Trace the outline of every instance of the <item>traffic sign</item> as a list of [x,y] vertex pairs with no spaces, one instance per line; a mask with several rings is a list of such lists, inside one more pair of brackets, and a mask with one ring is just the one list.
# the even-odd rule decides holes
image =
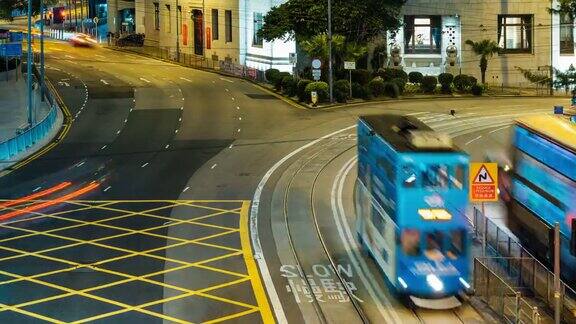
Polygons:
[[320,80],[321,76],[321,70],[319,69],[313,69],[312,71],[313,79],[316,81]]
[[470,163],[470,202],[489,202],[498,201],[498,168],[497,163]]
[[344,64],[344,69],[349,70],[355,70],[356,68],[356,62],[352,61],[345,61]]
[[315,69],[320,69],[322,65],[322,63],[320,59],[313,59],[312,62],[312,68]]

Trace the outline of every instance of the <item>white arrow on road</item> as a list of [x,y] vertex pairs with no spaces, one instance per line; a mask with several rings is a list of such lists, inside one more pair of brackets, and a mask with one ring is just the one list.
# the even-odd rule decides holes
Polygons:
[[70,85],[68,82],[60,81],[57,83],[61,86],[69,87]]

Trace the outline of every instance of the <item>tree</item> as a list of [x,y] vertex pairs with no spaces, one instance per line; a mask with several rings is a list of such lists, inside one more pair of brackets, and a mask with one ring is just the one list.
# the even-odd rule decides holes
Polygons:
[[494,54],[498,53],[500,49],[499,45],[495,41],[486,39],[478,42],[475,42],[471,40],[467,40],[466,44],[470,46],[475,54],[480,57],[480,62],[479,66],[481,70],[481,78],[483,85],[485,82],[485,77],[488,65],[488,61]]
[[559,69],[554,69],[556,77],[554,81],[554,85],[556,89],[562,88],[564,89],[566,93],[568,93],[572,85],[576,85],[576,69],[574,65],[570,65],[569,69],[567,71],[563,72],[558,70]]
[[572,19],[576,19],[576,0],[559,0],[558,6],[554,8],[550,8],[550,9],[553,13],[564,14],[568,14]]
[[[353,42],[346,42],[346,37],[336,34],[332,38],[332,45],[333,57],[336,67],[343,68],[344,61],[356,61],[361,57],[367,53],[367,47]],[[326,33],[322,33],[300,43],[302,49],[310,58],[319,58],[323,62],[328,62],[329,51],[328,38]],[[324,64],[323,68],[323,72],[327,72],[327,64]]]
[[[375,36],[380,35],[388,30],[394,30],[400,27],[401,8],[406,0],[332,0],[332,24],[334,33],[344,36],[347,42],[360,44],[364,45]],[[284,3],[271,9],[264,18],[264,25],[258,34],[267,41],[271,41],[275,39],[295,39],[299,42],[327,32],[327,1],[305,0],[289,0]]]

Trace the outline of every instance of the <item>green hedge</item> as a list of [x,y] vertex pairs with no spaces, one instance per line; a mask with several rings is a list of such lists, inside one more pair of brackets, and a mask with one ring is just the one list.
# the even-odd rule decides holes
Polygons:
[[422,90],[426,93],[432,93],[435,91],[437,83],[437,78],[434,76],[424,76],[422,81],[421,86]]
[[269,69],[265,71],[265,76],[267,81],[272,84],[275,84],[280,72],[278,69]]
[[372,96],[377,97],[381,96],[384,94],[385,90],[385,84],[382,78],[376,77],[378,78],[375,78],[369,82],[368,87]]
[[424,77],[422,73],[415,71],[413,72],[411,72],[408,74],[408,78],[411,83],[418,83],[418,84],[422,82],[423,77]]
[[310,100],[309,94],[307,97],[306,94],[306,87],[313,81],[305,79],[301,79],[298,83],[297,88],[297,94],[299,101],[304,102],[306,102]]
[[329,87],[327,83],[325,82],[319,81],[321,82],[312,82],[307,85],[305,89],[305,92],[307,97],[307,101],[311,103],[311,93],[312,91],[316,91],[318,96],[318,102],[323,102],[327,100],[328,99],[329,91]]
[[334,83],[333,93],[336,100],[337,101],[341,103],[345,103],[349,98],[350,100],[350,84],[348,80],[339,80]]

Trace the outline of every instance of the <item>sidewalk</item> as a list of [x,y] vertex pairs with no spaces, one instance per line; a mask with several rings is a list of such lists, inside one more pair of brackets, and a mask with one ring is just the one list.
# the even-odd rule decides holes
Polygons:
[[[0,143],[16,136],[18,130],[28,127],[27,91],[26,88],[26,80],[20,75],[17,82],[12,75],[10,81],[0,80]],[[33,101],[35,109],[33,120],[37,122],[41,121],[48,113],[50,108],[48,102],[40,102],[40,90],[34,91]]]

